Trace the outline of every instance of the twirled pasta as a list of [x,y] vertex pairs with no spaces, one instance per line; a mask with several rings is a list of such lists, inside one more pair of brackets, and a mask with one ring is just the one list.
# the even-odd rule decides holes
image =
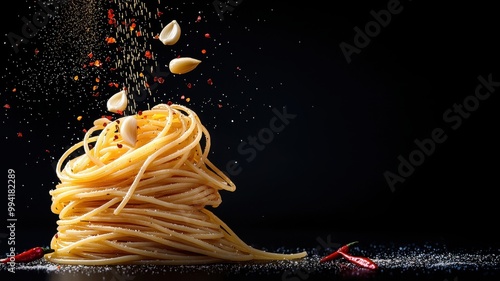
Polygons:
[[[151,109],[112,121],[106,119],[96,120],[93,127],[88,130],[83,140],[69,148],[61,157],[57,164],[58,185],[49,192],[52,197],[51,211],[59,216],[57,232],[50,243],[55,251],[45,257],[50,261],[63,264],[98,265],[125,264],[155,264],[178,265],[259,260],[297,259],[306,256],[305,252],[290,254],[269,252],[253,248],[244,242],[221,220],[205,207],[210,206],[217,207],[221,202],[220,190],[235,191],[235,184],[208,159],[211,141],[209,133],[195,112],[185,106],[160,104]],[[123,141],[121,124],[124,118],[136,118],[136,145]],[[86,153],[70,158],[81,147]]]

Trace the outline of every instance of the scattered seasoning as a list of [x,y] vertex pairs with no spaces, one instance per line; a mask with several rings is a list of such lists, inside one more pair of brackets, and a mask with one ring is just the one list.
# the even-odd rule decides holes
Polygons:
[[346,259],[351,262],[362,267],[374,270],[378,268],[378,266],[375,262],[370,259],[366,257],[352,256],[348,254],[341,251],[339,253]]
[[35,247],[34,248],[27,250],[12,257],[8,257],[1,260],[1,263],[6,263],[12,261],[12,262],[21,263],[25,263],[29,262],[34,261],[43,257],[45,254],[54,252],[54,250],[49,248]]
[[350,247],[354,244],[358,243],[358,241],[353,241],[355,242],[351,242],[341,247],[336,251],[320,259],[320,263],[321,263],[338,258],[342,256],[340,252],[347,253],[348,253]]

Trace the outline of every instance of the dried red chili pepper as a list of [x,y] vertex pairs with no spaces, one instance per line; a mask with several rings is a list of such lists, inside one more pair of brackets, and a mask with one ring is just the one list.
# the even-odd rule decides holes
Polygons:
[[320,259],[320,263],[321,263],[341,257],[340,251],[341,252],[347,253],[349,251],[349,247],[356,243],[358,243],[358,241],[354,241],[354,242],[349,243],[341,247],[336,251]]
[[55,251],[53,249],[38,247],[34,247],[34,248],[27,250],[12,257],[8,257],[1,260],[0,261],[0,262],[5,264],[6,263],[10,261],[12,261],[18,263],[25,263],[33,261],[42,258],[45,254],[50,253]]
[[370,259],[366,257],[352,256],[348,254],[343,252],[339,252],[340,256],[341,255],[349,261],[362,267],[374,270],[378,268],[378,266],[375,262]]

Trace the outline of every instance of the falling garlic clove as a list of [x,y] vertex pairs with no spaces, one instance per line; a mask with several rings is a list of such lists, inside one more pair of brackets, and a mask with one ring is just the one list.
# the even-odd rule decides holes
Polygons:
[[127,91],[128,90],[124,89],[123,90],[113,95],[107,102],[107,107],[108,111],[116,113],[122,112],[126,109],[128,102],[127,95]]
[[181,30],[180,26],[176,20],[173,20],[163,28],[159,36],[159,40],[165,45],[174,45],[179,39],[181,34]]
[[191,71],[197,67],[201,62],[202,61],[193,58],[187,57],[183,57],[179,58],[176,58],[171,60],[169,64],[169,68],[171,73],[176,74],[184,74]]
[[129,116],[122,118],[122,119],[120,123],[120,133],[125,144],[130,145],[128,146],[134,147],[136,143],[137,139],[137,121],[135,117],[133,116]]

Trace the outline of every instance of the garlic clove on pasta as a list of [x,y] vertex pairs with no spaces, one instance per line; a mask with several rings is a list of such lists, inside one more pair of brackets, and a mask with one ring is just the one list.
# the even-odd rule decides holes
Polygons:
[[125,144],[130,145],[128,146],[134,147],[136,143],[137,139],[137,121],[135,117],[133,116],[127,116],[122,119],[120,123],[120,133]]
[[159,36],[159,40],[165,45],[174,45],[179,39],[181,34],[181,30],[180,26],[176,20],[173,20],[163,28]]
[[128,102],[127,95],[127,91],[128,90],[124,89],[123,90],[113,95],[107,102],[107,107],[108,111],[116,113],[118,113],[125,110],[127,106]]
[[99,126],[105,127],[106,124],[110,122],[110,120],[108,118],[102,117],[98,119],[93,122],[93,125],[96,126],[101,127]]
[[171,73],[176,74],[184,74],[191,71],[197,67],[201,62],[200,60],[188,57],[182,57],[180,58],[176,58],[171,60],[169,64],[169,68]]

